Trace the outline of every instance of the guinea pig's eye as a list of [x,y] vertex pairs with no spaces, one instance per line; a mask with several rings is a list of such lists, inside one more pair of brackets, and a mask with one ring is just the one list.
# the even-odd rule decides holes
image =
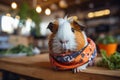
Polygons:
[[74,28],[71,28],[72,32],[74,32]]
[[49,28],[52,33],[53,31],[54,24],[51,22],[50,22],[47,28]]

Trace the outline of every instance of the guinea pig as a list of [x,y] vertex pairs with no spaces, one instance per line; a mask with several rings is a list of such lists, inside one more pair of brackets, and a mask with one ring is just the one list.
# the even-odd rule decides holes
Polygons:
[[95,58],[97,53],[96,51],[96,47],[93,41],[89,38],[88,39],[84,31],[85,27],[84,25],[80,23],[80,22],[76,16],[73,16],[68,18],[66,16],[63,20],[63,18],[59,18],[53,22],[50,22],[47,28],[51,30],[50,31],[53,33],[50,35],[49,42],[49,51],[50,61],[52,65],[55,69],[62,70],[72,69],[75,73],[80,71],[86,69],[86,68],[89,64],[93,62],[94,58]]

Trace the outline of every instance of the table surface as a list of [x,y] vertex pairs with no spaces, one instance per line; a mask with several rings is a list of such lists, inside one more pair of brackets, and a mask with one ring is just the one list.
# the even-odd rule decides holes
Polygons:
[[72,80],[76,79],[77,80],[81,79],[88,80],[94,80],[94,79],[96,76],[98,80],[107,80],[105,79],[114,80],[112,79],[116,80],[119,80],[120,78],[120,70],[109,70],[105,68],[97,67],[93,66],[95,67],[89,67],[85,70],[79,73],[74,74],[74,73],[71,72],[73,71],[59,71],[53,70],[49,62],[49,57],[48,53],[44,53],[46,54],[42,54],[33,56],[26,57],[28,56],[24,57],[8,58],[0,58],[0,69],[6,70],[12,72],[23,75],[32,77],[40,79],[49,80]]

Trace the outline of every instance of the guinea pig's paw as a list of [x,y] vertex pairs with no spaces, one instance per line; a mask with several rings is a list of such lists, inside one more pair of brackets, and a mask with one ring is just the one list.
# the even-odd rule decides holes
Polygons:
[[90,61],[88,66],[93,66],[95,63],[95,61],[93,60],[91,61]]
[[77,73],[86,69],[86,67],[80,67],[82,66],[78,67],[74,69],[74,73]]
[[85,70],[88,65],[88,63],[85,64],[74,69],[74,73],[77,73],[81,71]]
[[73,73],[77,73],[81,71],[78,67],[73,69]]

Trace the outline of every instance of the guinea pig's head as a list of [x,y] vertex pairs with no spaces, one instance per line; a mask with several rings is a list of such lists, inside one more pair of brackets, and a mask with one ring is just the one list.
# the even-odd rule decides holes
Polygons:
[[84,26],[76,19],[73,18],[75,17],[70,17],[72,18],[68,18],[62,19],[64,18],[59,18],[59,19],[53,22],[50,22],[48,26],[48,27],[52,33],[49,40],[49,47],[50,53],[61,53],[72,52],[77,51],[81,49],[85,46],[86,42],[86,35],[84,34],[84,30],[85,26]]

